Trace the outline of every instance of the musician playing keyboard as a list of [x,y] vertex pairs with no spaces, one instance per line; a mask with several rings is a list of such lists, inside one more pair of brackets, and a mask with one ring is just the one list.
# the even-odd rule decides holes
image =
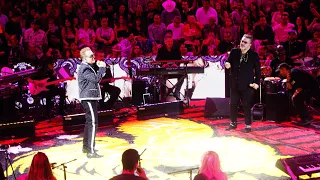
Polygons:
[[[163,64],[162,67],[164,68],[171,67],[169,68],[179,67],[179,62],[182,58],[181,53],[179,48],[176,48],[173,46],[174,42],[172,37],[166,37],[164,41],[164,43],[165,45],[158,50],[157,58],[156,59],[157,61],[166,60],[176,60],[177,62],[178,63],[170,64]],[[174,77],[170,76],[164,76],[164,77],[160,79],[161,83],[161,89],[160,87],[161,95],[161,101],[164,102],[166,101],[166,80],[170,78],[176,78],[178,79],[173,95],[177,100],[180,100],[180,90],[184,80],[184,75],[174,75]]]

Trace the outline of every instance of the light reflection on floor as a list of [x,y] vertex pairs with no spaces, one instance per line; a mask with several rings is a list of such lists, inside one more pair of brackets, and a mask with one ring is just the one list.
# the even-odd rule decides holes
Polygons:
[[[82,138],[78,137],[70,140],[63,140],[56,138],[55,141],[64,141],[63,145],[58,145],[54,147],[47,147],[41,150],[48,155],[50,161],[59,164],[75,159],[77,159],[67,165],[67,179],[72,179],[83,180],[92,179],[97,180],[108,179],[121,172],[121,156],[123,151],[129,148],[133,148],[141,152],[146,148],[146,150],[142,157],[142,166],[147,170],[147,176],[151,179],[181,179],[185,180],[189,178],[189,173],[173,175],[167,173],[198,166],[202,155],[206,151],[211,150],[215,151],[219,154],[221,161],[223,170],[228,173],[229,179],[234,180],[279,179],[286,179],[286,175],[275,167],[275,161],[281,157],[272,147],[262,143],[231,136],[224,136],[218,137],[214,136],[214,129],[207,125],[184,119],[161,118],[144,121],[129,121],[119,125],[117,133],[111,134],[104,129],[105,136],[97,137],[96,146],[99,151],[104,157],[100,159],[87,159],[85,155],[81,153],[82,145]],[[13,165],[20,174],[26,172],[36,151],[32,151],[21,155],[15,158]],[[63,179],[63,170],[59,168],[54,170],[57,179]]]

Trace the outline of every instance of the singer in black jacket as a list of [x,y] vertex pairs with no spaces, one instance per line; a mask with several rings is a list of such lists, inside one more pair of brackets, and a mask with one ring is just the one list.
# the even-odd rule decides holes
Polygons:
[[[82,61],[78,71],[79,98],[82,106],[85,112],[85,117],[86,121],[85,125],[83,141],[83,152],[86,153],[88,158],[97,158],[102,157],[97,154],[94,148],[95,146],[95,141],[96,133],[98,126],[98,101],[102,99],[101,93],[101,89],[99,83],[105,74],[106,68],[106,64],[102,61],[95,61],[95,57],[94,54],[89,47],[84,47],[86,48],[81,49],[80,54]],[[94,69],[95,63],[100,68],[97,70]]]
[[257,53],[250,49],[252,41],[252,36],[245,34],[242,38],[240,44],[240,48],[232,49],[225,65],[227,69],[231,68],[231,74],[230,78],[231,86],[230,84],[231,90],[230,114],[231,122],[229,126],[226,130],[231,130],[237,128],[237,112],[240,99],[243,106],[245,117],[245,122],[246,126],[244,132],[251,132],[251,122],[252,124],[251,115],[251,106],[250,106],[252,94],[253,89],[258,89],[259,87],[261,73],[259,57]]

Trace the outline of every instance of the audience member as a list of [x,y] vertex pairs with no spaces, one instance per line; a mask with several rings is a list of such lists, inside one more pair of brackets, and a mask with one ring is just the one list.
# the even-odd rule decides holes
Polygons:
[[37,180],[41,179],[46,180],[56,180],[52,172],[52,168],[48,158],[45,153],[39,152],[35,155],[34,156],[32,162],[30,166],[28,174],[25,174],[18,177],[17,180]]
[[221,170],[220,160],[218,155],[216,152],[212,151],[208,151],[203,155],[201,163],[199,170],[199,174],[194,177],[194,180],[213,180],[211,179],[218,180],[227,180],[228,178],[226,174]]
[[[140,157],[139,152],[134,149],[127,149],[122,155],[122,161],[123,169],[122,174],[121,174],[110,179],[111,180],[148,180],[148,179],[144,170],[142,169],[144,168],[139,167],[139,163]],[[134,175],[137,174],[138,176]]]

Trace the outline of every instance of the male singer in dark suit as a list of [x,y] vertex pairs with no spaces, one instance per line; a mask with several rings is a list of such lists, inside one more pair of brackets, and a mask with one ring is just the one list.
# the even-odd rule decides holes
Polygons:
[[245,34],[242,38],[240,44],[240,48],[232,49],[225,65],[227,69],[231,68],[231,75],[230,79],[231,85],[231,89],[230,116],[231,122],[229,126],[226,130],[228,131],[237,128],[237,112],[240,99],[243,106],[245,117],[245,127],[244,132],[251,132],[251,126],[252,122],[251,117],[251,101],[252,93],[253,89],[258,89],[260,80],[261,73],[259,57],[257,53],[250,49],[251,44],[253,40],[251,35]]
[[[180,49],[173,46],[174,45],[173,38],[171,37],[166,37],[164,41],[165,46],[164,46],[158,50],[158,54],[157,55],[156,60],[177,60],[177,63],[170,66],[173,67],[177,67],[179,66],[179,62],[182,58],[181,54]],[[183,75],[175,75],[174,77],[170,76],[171,77],[166,76],[162,78],[161,91],[161,101],[164,102],[166,97],[165,95],[166,87],[164,84],[165,84],[167,79],[170,78],[177,78],[178,80],[173,95],[177,100],[180,100],[180,90],[183,83],[184,77]],[[168,64],[166,64],[162,66],[167,68]]]
[[[86,48],[81,49],[80,54],[82,61],[78,71],[79,98],[81,102],[82,107],[84,108],[86,121],[85,125],[83,141],[83,152],[86,153],[88,158],[98,158],[103,156],[98,155],[94,149],[96,133],[98,125],[98,101],[102,99],[101,95],[101,91],[99,83],[102,78],[105,74],[106,68],[106,64],[102,61],[95,61],[95,57],[94,54],[89,47],[84,47]],[[94,69],[95,64],[100,68],[97,70]]]

